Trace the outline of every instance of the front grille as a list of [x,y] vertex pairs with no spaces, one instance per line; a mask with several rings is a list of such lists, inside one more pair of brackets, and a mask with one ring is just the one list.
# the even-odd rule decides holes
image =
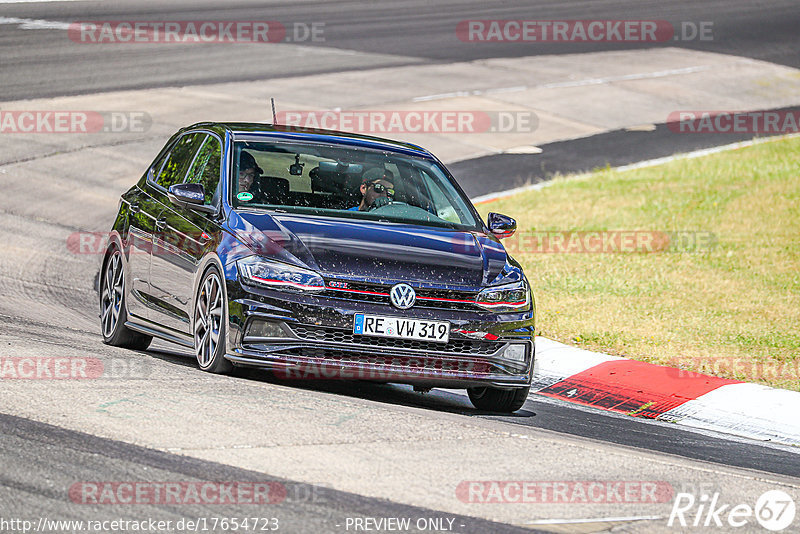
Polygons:
[[346,329],[291,324],[290,327],[297,337],[307,341],[330,342],[364,345],[384,348],[442,353],[450,353],[470,355],[491,355],[498,351],[506,343],[498,342],[472,340],[452,339],[446,344],[426,341],[388,338],[356,335]]
[[350,364],[389,367],[396,369],[409,370],[416,372],[446,372],[479,374],[500,373],[507,374],[507,372],[487,361],[471,360],[466,360],[454,358],[422,356],[389,356],[370,354],[364,354],[360,352],[306,347],[293,347],[287,349],[274,352],[273,355],[283,355],[318,360],[325,360],[323,364]]
[[[413,307],[440,309],[451,309],[484,310],[474,303],[475,292],[435,289],[425,289],[415,288],[417,300]],[[326,281],[327,288],[323,294],[325,297],[354,301],[378,303],[390,305],[389,292],[392,286],[388,285],[351,282],[346,282],[347,289],[337,289],[330,285],[330,281]],[[444,300],[426,300],[426,297]],[[454,300],[463,302],[450,302]]]

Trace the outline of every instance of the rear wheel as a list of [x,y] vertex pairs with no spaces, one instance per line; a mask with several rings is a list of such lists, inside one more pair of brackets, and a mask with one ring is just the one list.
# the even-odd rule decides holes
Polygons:
[[530,386],[510,389],[502,389],[487,387],[469,388],[467,391],[472,404],[479,410],[509,413],[515,412],[522,407],[529,394]]
[[217,270],[212,267],[205,274],[200,284],[194,310],[194,344],[196,357],[200,368],[205,371],[217,374],[229,374],[233,369],[231,362],[225,359],[225,338],[224,309],[225,301],[222,283]]
[[109,345],[137,350],[145,350],[151,343],[152,337],[131,330],[125,326],[127,315],[125,304],[125,290],[124,269],[122,261],[122,255],[119,249],[114,248],[104,262],[103,276],[100,281],[100,296],[101,326],[103,338],[103,342]]

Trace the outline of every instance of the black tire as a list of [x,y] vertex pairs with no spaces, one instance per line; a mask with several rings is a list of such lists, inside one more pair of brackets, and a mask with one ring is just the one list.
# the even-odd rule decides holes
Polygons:
[[500,389],[488,387],[470,388],[467,391],[472,403],[478,410],[507,413],[512,413],[520,409],[525,402],[529,394],[530,386],[511,389]]
[[[234,368],[233,364],[224,357],[226,352],[226,338],[225,309],[227,305],[223,279],[216,268],[212,266],[205,273],[198,287],[194,306],[192,327],[196,359],[201,370],[216,374],[230,374]],[[216,342],[213,338],[216,330]]]
[[125,282],[122,255],[118,248],[112,247],[104,260],[98,287],[99,288],[101,329],[104,343],[113,346],[137,350],[145,350],[151,343],[152,337],[132,330],[125,326],[127,315],[125,303]]

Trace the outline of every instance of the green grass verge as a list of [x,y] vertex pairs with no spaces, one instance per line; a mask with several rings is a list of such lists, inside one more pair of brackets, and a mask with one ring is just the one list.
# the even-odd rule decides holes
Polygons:
[[[800,139],[784,139],[694,159],[678,160],[659,166],[623,172],[606,169],[585,175],[555,179],[550,186],[477,206],[484,216],[492,210],[517,218],[519,238],[508,247],[525,268],[537,300],[539,334],[581,347],[640,360],[800,391],[800,143]],[[524,236],[541,236],[543,232],[575,232],[599,230],[693,232],[702,237],[715,236],[715,247],[702,242],[698,250],[614,253],[539,253]]]

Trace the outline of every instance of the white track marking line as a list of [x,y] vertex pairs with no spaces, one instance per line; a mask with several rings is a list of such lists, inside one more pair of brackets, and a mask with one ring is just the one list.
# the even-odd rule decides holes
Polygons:
[[644,73],[614,76],[599,78],[592,78],[581,80],[553,83],[536,86],[536,88],[548,89],[553,88],[580,87],[591,85],[598,85],[622,81],[626,81],[657,78],[700,72],[711,69],[707,66],[694,66],[684,68]]
[[0,17],[0,25],[11,25],[15,24],[19,25],[19,29],[28,30],[51,30],[55,29],[60,30],[69,30],[71,23],[67,22],[42,20],[43,19],[32,19],[8,17]]
[[484,94],[501,94],[506,93],[519,92],[527,90],[529,88],[526,86],[512,86],[514,87],[499,88],[495,89],[491,89],[484,91]]
[[[11,25],[16,24],[20,26],[19,29],[28,30],[69,30],[74,23],[59,21],[52,21],[40,19],[34,19],[7,17],[0,17],[0,25]],[[361,54],[367,54],[358,51],[338,48],[322,48],[309,45],[302,45],[290,43],[273,43],[276,44],[291,44],[293,51],[303,54],[338,54],[351,56],[355,56]],[[88,1],[86,0],[42,0],[45,1]],[[193,40],[192,42],[183,44],[194,44]],[[4,0],[0,0],[1,4]]]
[[458,97],[473,96],[477,96],[487,94],[499,94],[515,92],[521,92],[530,88],[527,86],[512,86],[514,87],[499,88],[483,90],[461,91],[451,92],[424,96],[412,98],[412,102],[420,102],[438,100]]
[[[760,138],[685,153],[681,153],[670,156],[648,160],[632,164],[612,168],[611,170],[620,172],[656,166],[678,160],[691,159],[722,152],[738,149],[769,142],[800,137],[800,134],[795,133],[787,135]],[[519,187],[500,192],[486,194],[471,198],[472,204],[480,204],[507,197],[519,193],[532,190],[538,190],[553,184],[553,180],[547,180],[538,183]]]
[[708,66],[694,66],[684,68],[653,72],[604,77],[605,78],[594,78],[530,86],[516,86],[483,90],[460,91],[428,95],[413,98],[411,102],[421,102],[461,97],[509,93],[525,91],[529,89],[544,89],[574,87],[605,84],[615,82],[658,78],[700,72],[712,68]]
[[626,517],[590,518],[580,519],[558,519],[538,520],[530,521],[524,524],[533,525],[547,525],[570,524],[596,523],[615,522],[628,522],[633,521],[656,520],[665,519],[661,516],[628,516]]
[[[61,2],[84,1],[88,0],[0,0],[0,4],[26,3],[42,3]],[[103,1],[101,0],[91,0],[94,1]]]
[[654,166],[680,159],[692,159],[731,150],[742,148],[773,141],[780,139],[788,139],[798,137],[799,134],[794,133],[782,136],[778,136],[766,138],[760,138],[704,149],[682,154],[653,159],[614,168],[614,170],[621,171],[625,171]]
[[437,100],[458,97],[477,95],[484,93],[481,91],[476,91],[463,91],[444,93],[424,96],[412,98],[412,102],[419,102]]
[[538,183],[519,187],[496,193],[492,193],[472,198],[471,200],[473,204],[480,204],[503,198],[527,191],[534,190],[539,190],[552,184],[552,180],[546,180]]

